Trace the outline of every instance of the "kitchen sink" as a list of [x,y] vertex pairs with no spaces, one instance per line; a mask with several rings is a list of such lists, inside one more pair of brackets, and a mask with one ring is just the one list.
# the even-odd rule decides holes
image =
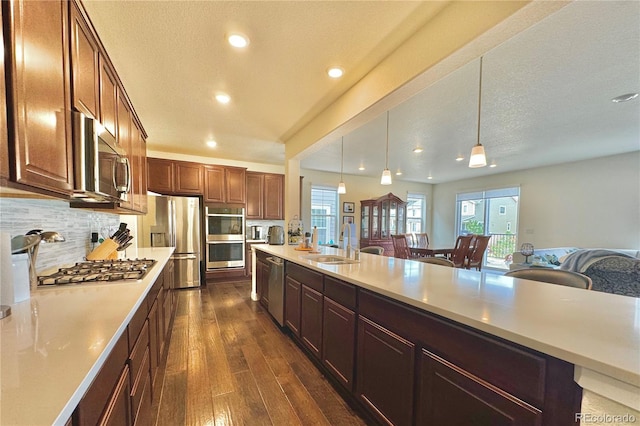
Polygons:
[[347,258],[342,256],[318,254],[319,255],[306,255],[300,256],[301,258],[314,261],[319,263],[336,265],[343,264],[351,264],[358,263],[358,261]]

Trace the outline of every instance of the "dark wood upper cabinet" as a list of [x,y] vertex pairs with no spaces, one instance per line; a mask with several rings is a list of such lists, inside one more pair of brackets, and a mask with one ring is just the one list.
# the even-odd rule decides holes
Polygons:
[[173,179],[174,172],[173,161],[169,160],[153,158],[147,158],[147,187],[149,191],[151,191],[163,194],[169,194],[173,193]]
[[264,174],[255,172],[246,172],[246,219],[263,219],[263,213],[264,181]]
[[[15,172],[11,179],[19,183],[68,195],[73,191],[73,160],[71,129],[71,100],[69,62],[69,40],[68,1],[37,2],[20,0],[13,0],[3,5],[9,13],[6,17],[9,49],[5,54],[8,59],[6,67],[11,83],[7,90],[13,100],[10,115],[14,119],[8,125],[13,127]],[[30,61],[26,52],[37,52],[37,61]]]
[[224,167],[219,166],[205,165],[205,189],[204,198],[205,202],[224,202],[224,192],[225,188],[224,184],[225,174]]
[[246,200],[246,168],[225,167],[225,202],[230,203],[245,204]]
[[71,32],[71,50],[73,105],[76,109],[91,117],[99,119],[100,70],[99,57],[99,50],[95,35],[93,34],[81,12],[78,5],[74,2],[70,2]]
[[115,73],[110,66],[108,61],[104,57],[104,56],[100,54],[99,61],[100,115],[100,120],[104,128],[116,138],[116,128],[117,106],[116,98],[117,86],[117,82],[115,77]]
[[264,219],[279,220],[284,219],[284,175],[253,172],[247,172],[246,177],[246,187],[247,194],[246,198],[247,202],[246,215],[247,219]]
[[[5,76],[4,55],[0,55],[0,92],[4,96],[0,96],[0,179],[4,180],[9,178],[9,162],[8,139],[6,97]],[[4,46],[2,11],[2,7],[0,7],[0,45]]]
[[264,183],[264,219],[284,219],[284,175],[269,174],[265,174]]
[[[118,89],[117,104],[117,115],[118,119],[117,128],[117,143],[126,153],[126,157],[129,162],[129,170],[133,172],[133,163],[131,133],[131,113],[126,98],[120,89]],[[121,203],[122,208],[133,209],[133,195],[130,187],[129,191],[126,195]],[[130,181],[133,181],[133,176],[130,176]]]
[[202,164],[182,162],[174,162],[174,192],[181,194],[202,194],[204,188],[203,179],[203,169]]

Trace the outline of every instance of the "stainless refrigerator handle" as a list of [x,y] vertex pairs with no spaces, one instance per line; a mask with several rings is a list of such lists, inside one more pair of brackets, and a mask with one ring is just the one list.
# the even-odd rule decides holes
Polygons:
[[175,214],[175,200],[168,198],[168,212],[169,216],[168,220],[169,232],[169,243],[171,247],[176,247],[176,238],[175,219],[176,221]]
[[182,255],[172,256],[172,259],[177,260],[182,260],[197,259],[197,256],[194,254],[190,254],[188,255]]

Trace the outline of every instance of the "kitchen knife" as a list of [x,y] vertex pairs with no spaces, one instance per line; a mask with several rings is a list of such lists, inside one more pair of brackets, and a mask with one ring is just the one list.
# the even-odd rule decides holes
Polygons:
[[127,244],[121,247],[117,248],[117,251],[123,251],[127,248],[133,244],[131,243],[127,243]]

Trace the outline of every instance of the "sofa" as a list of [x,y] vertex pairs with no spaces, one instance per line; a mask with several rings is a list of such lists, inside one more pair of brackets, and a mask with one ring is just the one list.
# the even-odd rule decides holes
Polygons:
[[[640,298],[640,250],[616,249],[582,249],[574,247],[558,247],[560,248],[534,249],[534,255],[529,257],[529,263],[535,267],[549,267],[578,272],[590,277],[593,283],[592,290]],[[513,263],[510,268],[515,269],[524,262],[524,256],[518,252],[512,254]]]

